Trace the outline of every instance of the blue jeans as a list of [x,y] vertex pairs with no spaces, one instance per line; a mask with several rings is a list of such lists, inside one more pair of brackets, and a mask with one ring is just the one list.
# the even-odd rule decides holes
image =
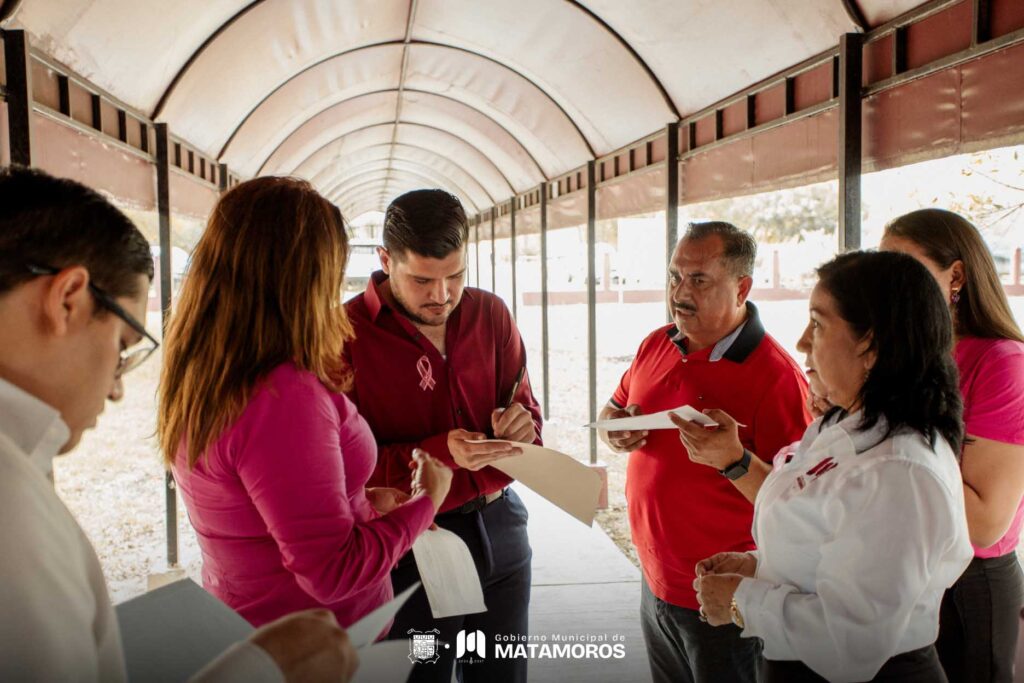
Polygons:
[[645,580],[642,585],[641,624],[654,683],[755,683],[757,666],[761,650],[761,642],[754,638],[741,638],[739,628],[731,624],[717,627],[701,622],[697,611],[668,603],[654,596]]
[[[456,679],[470,683],[526,683],[527,659],[496,659],[492,657],[495,634],[527,635],[531,577],[531,550],[527,534],[528,513],[522,501],[511,489],[507,489],[504,496],[480,510],[464,514],[455,512],[439,515],[436,519],[437,525],[456,534],[465,541],[474,559],[483,590],[487,612],[434,620],[425,591],[420,589],[409,600],[398,614],[388,637],[395,640],[409,640],[408,630],[426,631],[437,628],[440,632],[437,638],[451,647],[438,649],[439,658],[436,663],[416,663],[408,682],[413,683],[450,683],[453,664],[457,666]],[[461,630],[483,632],[488,645],[485,658],[465,657],[459,662],[455,661],[457,633]],[[399,563],[391,575],[395,593],[399,593],[420,579],[411,551]]]

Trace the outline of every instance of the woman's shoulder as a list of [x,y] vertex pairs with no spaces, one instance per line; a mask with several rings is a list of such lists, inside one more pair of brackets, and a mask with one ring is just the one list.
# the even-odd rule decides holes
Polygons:
[[956,357],[959,366],[974,364],[979,364],[991,367],[1011,365],[1024,367],[1024,343],[1012,339],[996,338],[964,337],[959,340],[956,346]]

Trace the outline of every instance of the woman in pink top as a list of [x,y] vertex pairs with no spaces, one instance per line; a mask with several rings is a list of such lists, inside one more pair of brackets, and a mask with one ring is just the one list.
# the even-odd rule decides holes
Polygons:
[[392,597],[390,570],[431,522],[449,487],[452,472],[426,454],[418,457],[412,497],[396,491],[364,488],[376,462],[376,443],[366,423],[343,393],[351,377],[342,362],[342,346],[353,334],[340,301],[348,246],[341,213],[305,182],[286,178],[257,178],[235,187],[220,199],[195,250],[165,344],[158,431],[165,457],[179,487],[203,553],[203,586],[256,626],[303,608],[327,607],[345,628]]
[[957,339],[955,353],[964,403],[965,441],[961,463],[968,525],[976,557],[959,581],[944,595],[937,648],[949,681],[1012,681],[1020,612],[1024,597],[1024,578],[1015,552],[1024,520],[1024,337],[1012,314],[990,253],[976,227],[959,215],[939,209],[924,209],[899,217],[887,226],[880,248],[904,252],[918,259],[931,271],[949,301]]

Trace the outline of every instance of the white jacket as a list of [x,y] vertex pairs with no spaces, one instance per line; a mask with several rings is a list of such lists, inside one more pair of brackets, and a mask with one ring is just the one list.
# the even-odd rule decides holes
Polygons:
[[903,431],[882,440],[886,425],[884,418],[871,430],[857,431],[861,416],[859,412],[822,429],[821,418],[809,426],[789,463],[785,451],[778,456],[755,501],[753,536],[758,546],[756,578],[742,580],[734,598],[746,625],[742,636],[762,638],[767,660],[799,660],[830,681],[869,681],[891,656],[933,644],[937,637],[939,608],[944,591],[960,577],[972,558],[959,466],[946,440],[937,435],[934,450],[917,432]]

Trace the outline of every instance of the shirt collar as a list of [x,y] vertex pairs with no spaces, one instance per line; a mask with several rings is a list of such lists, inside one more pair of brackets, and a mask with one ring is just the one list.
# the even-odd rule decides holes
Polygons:
[[888,429],[888,423],[884,415],[879,416],[874,426],[869,429],[862,429],[863,411],[859,410],[838,419],[838,414],[826,423],[820,419],[816,422],[819,434],[833,433],[838,438],[848,438],[852,445],[855,453],[861,453],[871,449],[885,440],[885,436]]
[[50,478],[52,471],[52,459],[69,440],[71,433],[58,411],[31,394],[0,378],[0,434],[8,438],[17,448],[25,453],[33,464],[46,476]]
[[[765,335],[765,330],[760,320],[757,307],[751,302],[747,300],[746,305],[747,315],[746,320],[732,332],[714,345],[711,350],[708,358],[709,362],[716,362],[724,358],[737,363],[742,363],[759,344]],[[679,329],[673,326],[667,329],[667,334],[683,355],[687,355],[686,344],[686,338]]]

